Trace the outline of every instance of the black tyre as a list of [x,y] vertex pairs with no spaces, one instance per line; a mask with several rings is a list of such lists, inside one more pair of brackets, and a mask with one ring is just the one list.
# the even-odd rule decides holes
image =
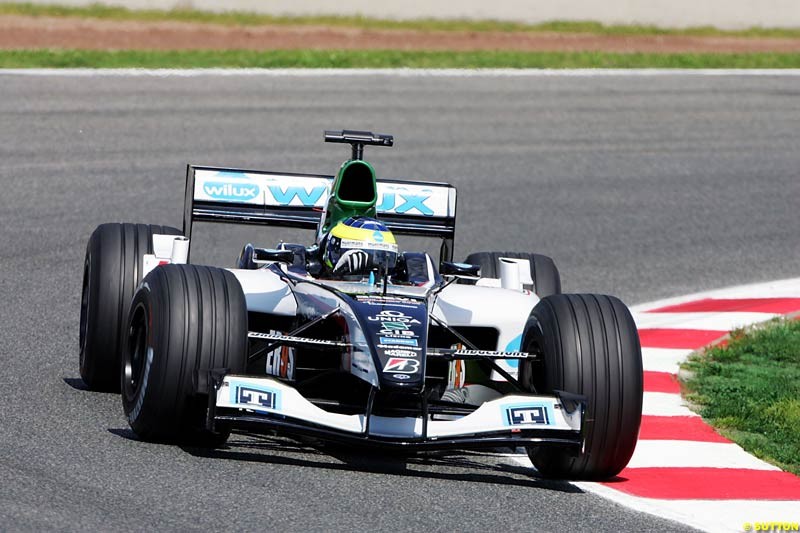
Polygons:
[[79,334],[80,350],[80,375],[90,390],[119,392],[120,382],[121,337],[128,320],[128,312],[133,295],[142,278],[143,255],[153,253],[152,234],[182,235],[178,229],[165,226],[123,223],[109,223],[98,226],[92,234],[87,245],[84,266]]
[[522,350],[543,355],[539,361],[526,361],[520,368],[520,380],[528,389],[541,394],[552,394],[555,390],[584,395],[588,400],[584,423],[586,440],[584,451],[578,454],[552,447],[532,448],[527,451],[533,463],[542,476],[569,479],[603,479],[615,476],[628,464],[636,445],[641,418],[643,383],[641,350],[637,330],[629,310],[619,299],[610,296],[565,294],[544,297],[532,311],[523,333]]
[[122,376],[122,397],[125,413],[132,429],[142,440],[178,443],[194,446],[212,446],[224,443],[227,432],[211,433],[205,429],[209,391],[213,390],[208,381],[209,369],[224,369],[234,373],[244,373],[247,360],[247,312],[244,294],[236,277],[227,270],[195,265],[165,265],[156,268],[147,276],[133,298],[128,332],[123,353]]
[[561,293],[561,284],[560,275],[553,259],[545,255],[520,252],[477,252],[471,254],[465,259],[465,263],[480,266],[481,276],[487,278],[500,278],[500,257],[523,259],[528,259],[530,263],[530,270],[531,278],[534,282],[534,287],[524,287],[533,290],[540,298],[548,295]]

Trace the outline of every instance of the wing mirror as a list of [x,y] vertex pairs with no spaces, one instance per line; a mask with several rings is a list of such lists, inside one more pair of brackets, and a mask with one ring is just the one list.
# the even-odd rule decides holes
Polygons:
[[439,270],[440,274],[445,275],[463,276],[474,277],[479,277],[479,273],[480,267],[477,265],[471,265],[471,264],[443,261],[440,265]]
[[264,261],[279,262],[291,264],[294,260],[294,252],[290,250],[267,249],[261,248],[254,248],[254,257],[255,261]]
[[242,269],[257,269],[263,267],[266,262],[276,262],[293,263],[294,258],[294,254],[292,250],[283,250],[256,248],[249,243],[244,246],[237,263],[237,268]]

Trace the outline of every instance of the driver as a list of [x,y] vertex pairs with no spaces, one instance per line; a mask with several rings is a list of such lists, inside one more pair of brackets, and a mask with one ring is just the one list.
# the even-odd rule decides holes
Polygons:
[[393,271],[397,263],[398,247],[394,236],[384,224],[375,218],[357,216],[348,218],[335,224],[331,229],[320,241],[320,248],[323,270],[326,275],[335,278],[362,278],[373,272],[380,274]]

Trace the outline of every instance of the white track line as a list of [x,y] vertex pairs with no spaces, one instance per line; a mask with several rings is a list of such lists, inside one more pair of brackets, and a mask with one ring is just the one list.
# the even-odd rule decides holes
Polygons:
[[746,298],[773,298],[800,297],[800,277],[782,280],[755,284],[735,286],[716,290],[701,292],[689,295],[665,299],[641,304],[631,307],[631,311],[635,313],[649,312],[649,310],[711,298],[723,299]]
[[655,392],[643,392],[643,407],[642,414],[649,416],[690,416],[697,417],[699,415],[689,409],[679,394]]
[[673,374],[677,374],[680,365],[694,351],[690,349],[677,349],[655,348],[642,347],[643,365],[645,371],[662,372],[667,372]]
[[0,69],[0,75],[88,77],[100,76],[109,77],[129,77],[134,76],[167,77],[230,76],[301,77],[321,77],[325,76],[346,77],[380,76],[401,77],[452,77],[471,78],[494,77],[633,77],[682,76],[701,77],[740,76],[755,77],[762,76],[785,77],[800,77],[800,69],[416,69],[412,68],[390,69],[331,69],[281,68],[277,69],[243,68],[151,69],[98,69],[84,68],[70,69],[38,68],[36,69]]
[[730,443],[684,441],[666,440],[639,440],[628,468],[685,468],[698,467],[721,468],[741,468],[757,470],[772,470],[779,471],[780,469],[749,454],[736,444]]
[[715,532],[742,532],[744,523],[767,522],[800,522],[800,512],[796,501],[712,500],[667,500],[642,498],[629,495],[597,483],[580,482],[573,484],[584,490],[595,493],[619,504],[665,518],[674,520],[705,531]]
[[780,315],[768,313],[742,312],[701,312],[699,313],[634,313],[633,316],[638,329],[657,328],[699,330],[715,330],[727,332],[751,324],[767,321]]

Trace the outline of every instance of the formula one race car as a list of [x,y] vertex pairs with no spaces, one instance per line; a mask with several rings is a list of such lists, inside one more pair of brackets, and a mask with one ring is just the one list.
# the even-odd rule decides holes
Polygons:
[[[474,252],[462,263],[453,262],[456,189],[448,184],[377,179],[373,167],[362,158],[365,145],[393,146],[392,136],[345,130],[325,133],[326,142],[350,143],[353,153],[334,176],[297,174],[188,166],[183,229],[143,224],[103,224],[93,232],[86,250],[80,325],[80,372],[89,389],[120,391],[130,428],[143,440],[210,446],[223,445],[231,431],[286,435],[359,445],[410,450],[524,447],[541,476],[574,479],[600,479],[614,476],[627,465],[637,441],[642,405],[642,361],[637,331],[627,307],[613,296],[562,293],[559,274],[551,258],[533,253]],[[197,221],[306,228],[317,232],[313,245],[282,243],[272,249],[245,246],[234,269],[194,265],[188,260],[192,231]],[[438,261],[425,252],[400,251],[395,234],[441,238]]]

